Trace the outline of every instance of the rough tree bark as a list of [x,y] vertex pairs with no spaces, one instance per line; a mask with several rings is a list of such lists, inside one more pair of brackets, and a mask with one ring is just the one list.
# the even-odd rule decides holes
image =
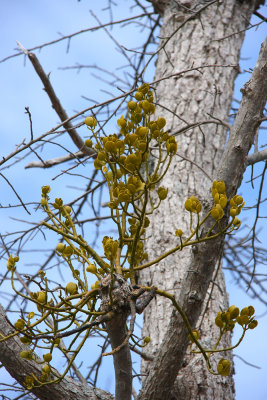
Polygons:
[[[158,115],[166,117],[167,127],[172,134],[180,131],[188,125],[203,121],[219,119],[222,125],[212,123],[193,129],[186,129],[178,135],[178,153],[195,162],[212,178],[217,178],[216,171],[223,153],[227,135],[227,124],[233,93],[234,81],[239,70],[238,61],[245,32],[256,2],[250,1],[241,2],[234,0],[228,0],[211,4],[195,1],[159,1],[153,0],[154,7],[162,14],[161,47],[171,35],[172,37],[162,51],[158,53],[156,79],[184,70],[191,67],[218,65],[187,73],[182,77],[165,80],[157,84],[156,91],[158,102]],[[189,216],[184,209],[184,200],[195,194],[204,204],[207,197],[207,188],[211,187],[211,181],[196,165],[177,157],[177,161],[173,163],[165,179],[164,185],[169,188],[169,196],[153,216],[148,234],[147,249],[151,259],[158,256],[172,246],[175,240],[174,231],[180,227],[184,232],[188,231]],[[186,354],[182,366],[176,369],[178,373],[172,393],[172,399],[230,399],[234,397],[234,384],[232,376],[226,378],[216,377],[208,373],[201,356]],[[216,313],[227,308],[228,300],[221,265],[222,245],[215,244],[209,250],[218,254],[214,261],[217,265],[210,277],[207,272],[208,290],[196,326],[201,331],[201,340],[206,344],[214,339],[218,329],[214,324]],[[182,299],[184,277],[193,273],[192,261],[195,248],[184,250],[169,257],[151,269],[142,271],[140,275],[141,282],[145,284],[154,284],[169,291]],[[143,335],[151,337],[150,354],[156,356],[160,347],[168,338],[166,334],[172,311],[172,305],[164,297],[157,297],[145,311]],[[160,399],[167,398],[171,388],[166,388],[166,393],[143,398]],[[143,362],[142,373],[151,373],[151,362]],[[190,8],[195,12],[206,7],[192,18]]]

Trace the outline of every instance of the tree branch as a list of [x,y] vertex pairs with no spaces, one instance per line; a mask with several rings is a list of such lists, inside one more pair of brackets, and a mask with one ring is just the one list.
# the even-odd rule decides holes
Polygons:
[[[102,25],[80,30],[71,34],[62,36],[59,38],[42,44],[31,48],[28,51],[40,50],[45,47],[48,46],[53,45],[62,41],[67,40],[69,41],[74,37],[87,32],[92,32],[101,29],[105,27],[112,26],[118,24],[125,23],[139,18],[146,17],[150,17],[155,13],[145,13],[138,15],[120,20],[116,21],[111,21]],[[25,54],[24,51],[22,51],[8,56],[0,60],[0,63],[4,62],[12,58]]]
[[234,194],[241,183],[242,177],[246,167],[247,156],[253,142],[257,129],[261,122],[262,116],[267,98],[267,39],[262,43],[260,54],[250,79],[241,90],[243,95],[240,107],[230,133],[229,140],[220,162],[217,175],[219,180],[224,180],[229,191],[228,195]]
[[32,64],[35,70],[42,82],[45,90],[52,104],[52,106],[58,115],[60,119],[63,124],[64,129],[65,128],[72,140],[79,150],[88,155],[95,154],[94,150],[86,147],[83,140],[75,129],[70,121],[65,121],[69,119],[69,118],[66,112],[63,108],[53,88],[49,79],[49,75],[46,75],[38,59],[35,54],[28,51],[18,42],[17,42],[19,46],[24,52],[28,57]]
[[130,298],[130,293],[131,293],[129,285],[120,275],[114,274],[113,276],[108,275],[101,280],[101,310],[109,310],[111,298],[110,294],[110,290],[112,290],[112,301],[115,306],[116,312],[112,319],[106,322],[106,328],[112,349],[112,353],[103,353],[102,355],[112,354],[115,374],[115,396],[116,400],[131,400],[132,388],[132,364],[129,346],[129,336],[132,332],[135,315],[135,307],[133,310],[133,302],[130,301],[132,317],[129,330],[126,329],[127,318],[129,314],[129,307],[128,303]]
[[79,152],[72,154],[71,153],[66,155],[48,160],[47,160],[44,162],[34,161],[30,163],[25,166],[25,169],[32,168],[49,168],[55,165],[61,164],[65,162],[70,161],[74,159],[78,159],[83,158],[85,157],[85,153],[81,151],[77,151]]
[[[113,354],[113,359],[115,375],[116,387],[116,400],[131,400],[132,384],[132,367],[130,351],[129,346],[129,342]],[[112,349],[118,348],[124,341],[127,335],[126,328],[127,314],[118,314],[110,321],[106,323],[107,331],[109,336]]]
[[252,165],[261,161],[265,161],[267,158],[267,149],[264,150],[259,152],[256,152],[248,155],[247,160],[247,165]]

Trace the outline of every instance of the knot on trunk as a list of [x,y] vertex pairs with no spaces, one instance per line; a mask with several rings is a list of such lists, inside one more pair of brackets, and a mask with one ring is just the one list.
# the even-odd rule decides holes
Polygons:
[[129,300],[132,290],[131,286],[121,275],[114,273],[113,275],[109,274],[102,279],[100,283],[101,303],[101,311],[113,311],[117,313],[120,312],[130,312]]

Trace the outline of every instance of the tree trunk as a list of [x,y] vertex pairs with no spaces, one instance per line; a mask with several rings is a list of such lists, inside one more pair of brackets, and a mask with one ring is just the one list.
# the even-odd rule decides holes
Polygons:
[[[193,194],[205,205],[207,189],[212,183],[208,176],[212,178],[222,156],[227,136],[227,124],[233,93],[234,81],[239,69],[238,65],[241,47],[248,22],[255,7],[255,2],[251,1],[240,2],[235,0],[227,0],[208,4],[190,1],[174,2],[153,1],[155,8],[162,13],[161,48],[170,36],[171,38],[158,55],[155,80],[195,67],[202,67],[178,77],[163,80],[156,85],[157,109],[158,116],[164,116],[167,121],[167,128],[172,135],[191,124],[207,121],[213,121],[191,129],[186,129],[177,136],[178,146],[178,153],[194,162],[184,161],[177,156],[165,177],[164,186],[169,188],[169,196],[155,212],[147,234],[147,249],[150,259],[155,258],[173,246],[177,239],[174,234],[179,227],[185,234],[189,232],[189,213],[184,210],[184,201]],[[178,374],[172,393],[173,399],[189,400],[206,399],[232,399],[234,395],[234,385],[232,376],[226,378],[209,374],[201,356],[188,354]],[[193,248],[187,248],[180,252],[172,255],[150,269],[141,271],[140,278],[143,284],[153,284],[172,293],[178,298],[184,276],[190,271]],[[202,343],[213,343],[219,330],[213,323],[218,310],[224,310],[229,306],[219,253],[216,266],[196,328],[200,329]],[[151,355],[156,355],[167,329],[172,309],[171,303],[162,297],[158,297],[145,309],[143,335],[152,338],[147,350]],[[149,362],[143,362],[142,373],[149,373]],[[183,7],[177,8],[179,3],[196,12],[195,17]],[[230,337],[223,345],[229,345]]]

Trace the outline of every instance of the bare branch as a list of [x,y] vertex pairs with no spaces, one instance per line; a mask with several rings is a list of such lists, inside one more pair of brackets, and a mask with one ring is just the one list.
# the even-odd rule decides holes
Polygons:
[[[86,32],[95,31],[104,27],[119,24],[133,20],[144,17],[154,15],[154,13],[146,13],[131,17],[117,21],[112,21],[102,25],[90,28],[84,29],[74,33],[60,37],[60,38],[43,44],[38,46],[33,47],[27,50],[30,52],[36,50],[41,49],[44,47],[60,42],[64,40],[69,40],[73,37],[77,36]],[[24,51],[21,51],[21,52],[8,56],[1,60],[0,59],[0,63],[4,62],[9,59],[19,56],[24,54]]]
[[16,196],[19,200],[23,207],[30,216],[30,213],[27,208],[23,201],[22,201],[21,197],[20,197],[15,189],[8,179],[1,173],[0,172],[0,176],[2,176],[2,177],[8,184],[11,188],[15,194]]
[[247,165],[252,165],[261,161],[265,161],[267,158],[267,149],[264,150],[259,152],[258,152],[250,154],[247,157]]
[[94,152],[93,150],[86,147],[83,140],[75,129],[70,121],[67,121],[69,118],[62,106],[53,88],[49,79],[49,75],[46,75],[38,59],[34,53],[31,53],[25,49],[23,47],[19,42],[17,42],[19,46],[25,53],[28,57],[32,64],[36,72],[44,85],[44,88],[50,99],[52,106],[58,115],[63,124],[63,126],[66,130],[76,146],[80,149],[79,150],[89,155],[93,154]]
[[70,161],[74,159],[78,159],[86,157],[85,156],[85,154],[81,151],[79,151],[73,154],[67,154],[67,155],[48,160],[47,160],[44,162],[33,161],[25,166],[25,169],[32,168],[49,168],[55,165],[61,164],[65,162]]

